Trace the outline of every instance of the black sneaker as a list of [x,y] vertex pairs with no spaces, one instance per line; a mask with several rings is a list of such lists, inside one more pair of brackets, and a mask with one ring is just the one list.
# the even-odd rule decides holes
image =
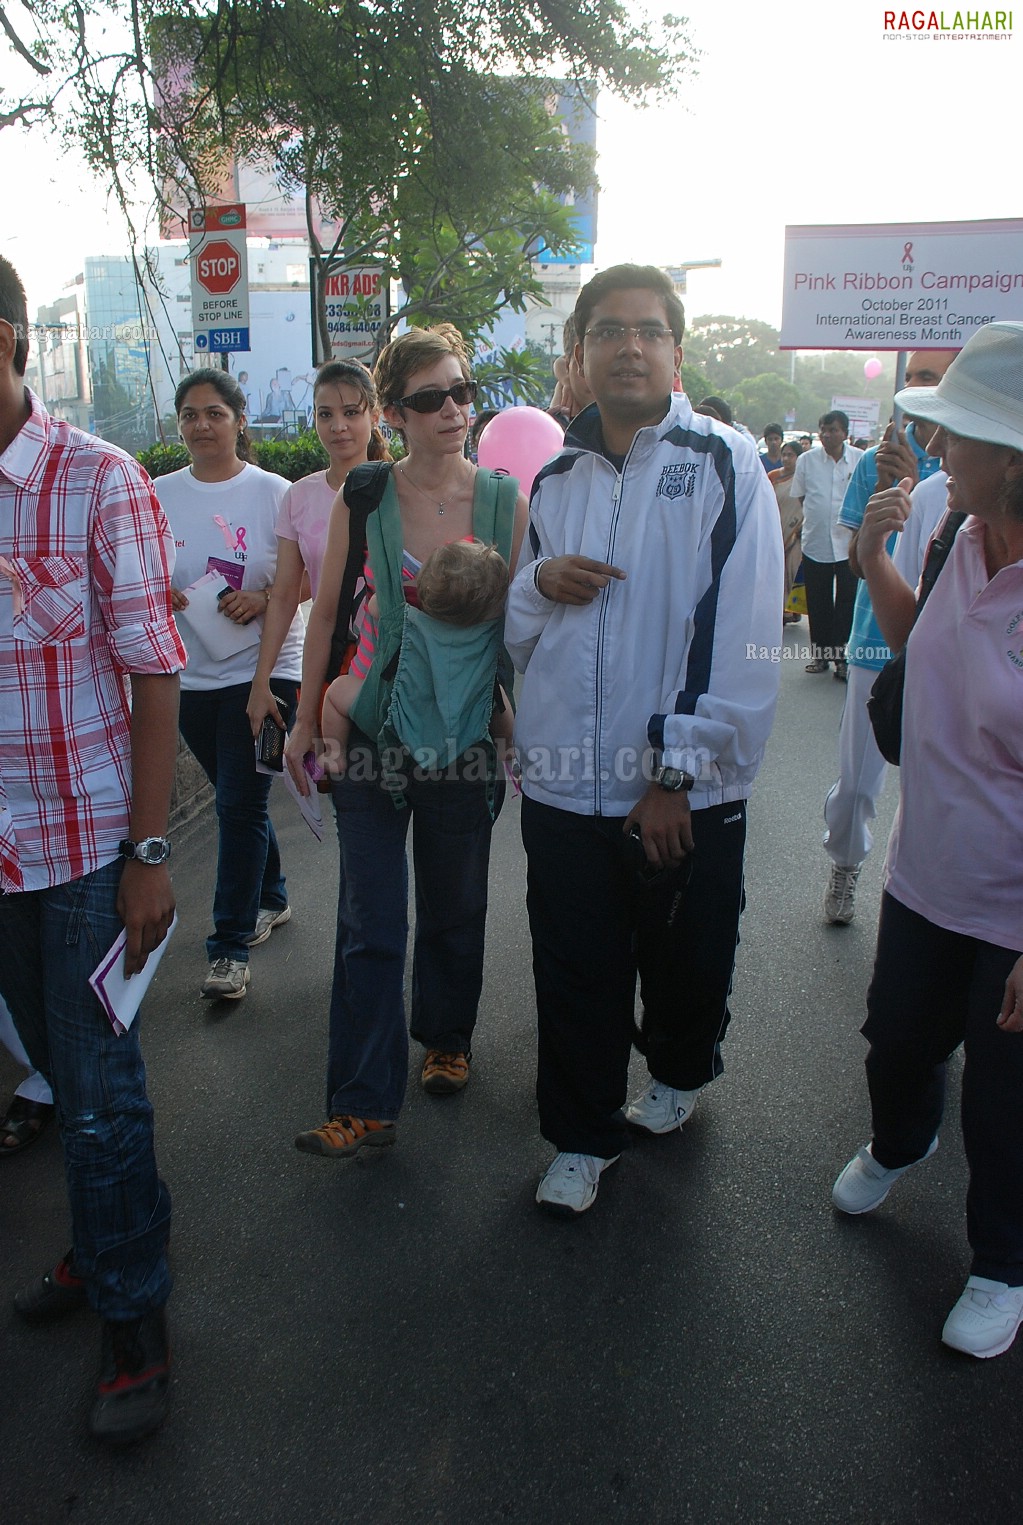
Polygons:
[[30,1283],[15,1295],[14,1306],[22,1318],[31,1323],[44,1323],[76,1311],[86,1304],[85,1282],[72,1270],[72,1254],[70,1250],[54,1268]]
[[165,1315],[162,1307],[138,1319],[103,1322],[101,1368],[96,1399],[90,1414],[89,1427],[93,1436],[111,1445],[128,1445],[159,1429],[167,1413],[170,1357]]

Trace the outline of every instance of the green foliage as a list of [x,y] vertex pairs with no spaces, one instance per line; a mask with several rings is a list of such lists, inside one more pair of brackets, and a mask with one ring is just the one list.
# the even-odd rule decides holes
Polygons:
[[798,388],[776,373],[765,373],[737,383],[728,398],[737,415],[759,436],[768,422],[782,422],[791,409],[797,413],[801,395]]
[[[5,27],[15,69],[0,96],[0,123],[42,121],[66,132],[126,211],[134,180],[175,187],[193,205],[217,194],[231,156],[244,156],[269,169],[284,189],[305,188],[310,249],[324,276],[364,263],[378,264],[401,283],[405,299],[378,337],[381,345],[402,318],[419,325],[448,318],[474,339],[506,305],[521,312],[529,296],[542,297],[528,260],[542,239],[555,253],[573,245],[572,213],[562,200],[593,185],[593,154],[570,143],[548,111],[551,73],[632,98],[675,93],[692,65],[683,22],[668,15],[654,22],[620,0],[91,0],[87,7],[62,0],[34,0],[19,17],[25,36]],[[326,318],[320,311],[320,346],[326,353]]]
[[[399,284],[404,297],[377,334],[378,350],[402,321],[421,326],[449,319],[474,342],[505,306],[522,312],[528,297],[542,295],[529,260],[541,241],[556,252],[570,248],[575,233],[569,200],[594,185],[593,153],[570,142],[549,110],[552,87],[541,79],[481,73],[448,38],[424,57],[422,42],[435,20],[416,14],[416,29],[408,28],[407,4],[392,12],[352,3],[342,11],[311,0],[290,0],[267,37],[264,3],[236,7],[238,27],[225,62],[219,21],[163,27],[160,46],[184,85],[163,107],[168,142],[178,154],[177,177],[192,198],[213,186],[226,154],[260,163],[290,194],[305,194],[310,248],[322,278],[368,263]],[[324,298],[318,313],[320,348],[329,349]]]
[[552,378],[549,360],[545,352],[539,355],[527,349],[520,351],[505,348],[494,352],[486,360],[477,360],[473,366],[473,373],[480,385],[476,407],[478,412],[488,408],[504,408],[514,401],[539,406],[545,404],[552,390]]
[[[253,446],[254,462],[263,469],[279,475],[292,482],[328,467],[329,459],[314,431],[303,432],[296,440],[271,440],[255,442]],[[189,464],[189,455],[182,443],[157,444],[139,452],[137,458],[152,478],[180,470]]]
[[188,465],[190,458],[184,445],[180,442],[171,444],[155,444],[138,452],[136,457],[148,473],[153,479],[182,469]]
[[308,429],[295,440],[269,440],[256,443],[253,449],[256,464],[268,471],[274,472],[293,482],[317,471],[324,470],[329,464],[329,458],[314,431]]
[[684,341],[685,361],[683,379],[686,392],[695,402],[707,395],[721,395],[733,408],[735,417],[758,435],[767,421],[783,422],[787,413],[794,408],[798,430],[815,431],[820,415],[830,409],[833,396],[846,396],[879,399],[883,421],[893,396],[894,368],[890,360],[878,378],[868,382],[863,375],[863,354],[841,351],[794,355],[778,349],[779,331],[764,322],[722,315],[701,316],[691,321]]
[[720,395],[731,401],[730,390],[740,382],[758,374],[788,371],[788,359],[781,361],[778,349],[778,331],[766,323],[727,316],[713,315],[700,317],[691,322],[684,340],[686,362],[704,372],[708,382],[705,393]]

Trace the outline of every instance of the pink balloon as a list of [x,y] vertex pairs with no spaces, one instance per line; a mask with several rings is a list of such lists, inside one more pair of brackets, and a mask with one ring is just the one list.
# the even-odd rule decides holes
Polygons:
[[477,459],[480,466],[493,470],[502,470],[517,478],[524,493],[529,496],[535,478],[542,466],[563,447],[564,437],[562,430],[555,420],[539,409],[527,406],[505,409],[487,424],[479,440]]
[[866,361],[863,368],[866,379],[872,380],[881,374],[883,367],[882,362],[876,358],[871,358]]

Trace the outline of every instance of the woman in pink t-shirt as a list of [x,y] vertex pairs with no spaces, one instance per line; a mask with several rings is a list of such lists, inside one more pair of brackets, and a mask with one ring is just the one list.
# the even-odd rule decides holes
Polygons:
[[300,601],[317,593],[332,508],[350,469],[369,460],[391,459],[377,422],[379,414],[375,384],[368,370],[359,363],[330,361],[319,369],[314,386],[314,421],[317,434],[331,461],[328,468],[293,483],[285,496],[276,527],[278,554],[275,578],[265,617],[257,665],[246,710],[255,738],[267,714],[284,723],[268,681]]
[[[893,651],[905,647],[900,804],[888,851],[876,957],[863,1032],[870,1045],[866,1063],[874,1134],[834,1182],[833,1199],[838,1210],[857,1216],[879,1206],[900,1176],[935,1152],[943,1111],[947,1060],[963,1046],[962,1131],[970,1173],[966,1212],[972,1271],[941,1332],[945,1345],[977,1358],[995,1357],[1010,1347],[1023,1320],[1023,394],[1023,322],[993,322],[977,330],[935,387],[903,390],[895,402],[938,428],[929,445],[947,467],[949,512],[966,515],[917,620],[914,592],[902,581],[884,547],[910,511],[909,480],[870,497],[856,548],[879,624]],[[937,534],[947,544],[952,527],[943,524]]]

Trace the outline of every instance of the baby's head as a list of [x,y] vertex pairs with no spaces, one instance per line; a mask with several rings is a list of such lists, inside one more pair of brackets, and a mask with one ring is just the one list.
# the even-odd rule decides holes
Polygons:
[[495,547],[473,538],[446,544],[438,548],[426,559],[416,579],[419,606],[430,617],[459,626],[471,626],[497,618],[503,608],[510,577],[508,566]]

